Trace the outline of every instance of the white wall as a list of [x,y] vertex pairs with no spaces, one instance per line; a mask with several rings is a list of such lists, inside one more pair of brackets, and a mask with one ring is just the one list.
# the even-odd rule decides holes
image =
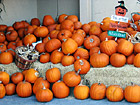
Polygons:
[[[1,18],[2,16],[3,20],[4,21],[0,20],[0,24],[5,24],[10,26],[11,25],[16,21],[27,20],[29,23],[31,19],[32,18],[37,17],[37,0],[4,0],[5,7],[6,11],[6,13],[3,11],[1,14]],[[2,5],[0,5],[1,9],[2,7]]]

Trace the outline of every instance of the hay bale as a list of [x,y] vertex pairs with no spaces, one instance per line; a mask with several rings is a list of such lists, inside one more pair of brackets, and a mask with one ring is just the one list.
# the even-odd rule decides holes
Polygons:
[[140,69],[135,67],[132,65],[126,65],[122,67],[117,68],[110,65],[106,66],[108,67],[100,68],[94,68],[92,67],[88,73],[84,76],[84,80],[85,82],[89,82],[89,86],[90,86],[94,83],[99,83],[97,82],[103,83],[107,86],[112,85],[119,85],[123,88],[124,88],[129,85],[130,85],[132,81],[134,83],[140,85],[140,80],[138,79],[140,74]]

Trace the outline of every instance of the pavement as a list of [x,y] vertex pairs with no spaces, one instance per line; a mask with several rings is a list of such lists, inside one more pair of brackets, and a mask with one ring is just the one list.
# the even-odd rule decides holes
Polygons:
[[76,99],[73,97],[69,97],[62,99],[52,98],[54,99],[49,102],[38,102],[33,94],[32,96],[26,98],[22,98],[18,96],[17,95],[17,94],[14,95],[10,96],[6,96],[2,99],[0,99],[0,105],[79,105],[77,104],[84,105],[140,105],[140,101],[139,103],[130,103],[125,100],[123,100],[119,102],[111,102],[106,99],[100,100],[93,100],[90,98],[84,100],[80,100]]

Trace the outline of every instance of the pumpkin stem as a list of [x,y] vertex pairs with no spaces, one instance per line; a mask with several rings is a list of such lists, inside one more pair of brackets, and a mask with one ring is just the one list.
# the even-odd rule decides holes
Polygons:
[[39,73],[37,72],[35,72],[35,76],[38,77],[39,77]]
[[131,83],[132,87],[134,84],[132,81]]
[[66,55],[69,56],[71,54],[69,53]]
[[78,60],[80,61],[80,65],[84,65],[84,64],[83,60]]
[[80,68],[76,73],[76,75],[80,75],[79,74],[81,70]]
[[10,31],[6,33],[6,35],[9,34],[11,34],[11,31]]
[[100,81],[98,84],[99,85],[101,85]]
[[50,39],[52,38],[48,37],[49,40],[52,40]]
[[50,63],[50,69],[53,68],[51,61]]
[[61,52],[61,48],[59,48],[58,51]]
[[100,54],[101,53],[99,49],[98,54]]
[[61,82],[61,80],[56,81],[59,82]]
[[46,89],[44,84],[42,83],[44,91]]
[[93,42],[94,40],[95,39],[90,39],[90,42]]
[[77,55],[77,59],[80,59],[79,55],[78,57]]
[[4,67],[0,67],[1,69],[1,71],[5,72],[5,71]]
[[106,38],[105,41],[108,41],[108,38]]
[[43,52],[38,56],[45,55],[45,53]]
[[67,39],[61,39],[65,42]]
[[103,23],[99,23],[102,25],[103,25]]
[[0,84],[2,84],[2,81],[0,81]]
[[118,38],[116,36],[115,40],[116,42]]
[[82,79],[79,85],[83,85],[83,81],[85,80]]

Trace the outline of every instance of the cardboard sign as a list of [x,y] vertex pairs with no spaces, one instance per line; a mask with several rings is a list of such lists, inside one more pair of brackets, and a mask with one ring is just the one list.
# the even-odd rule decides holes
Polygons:
[[111,18],[111,20],[117,21],[124,22],[128,23],[128,18],[126,17],[114,15],[112,15]]
[[127,25],[125,24],[120,24],[114,23],[110,23],[110,27],[109,25],[110,28],[120,29],[125,31],[127,27]]
[[109,36],[117,37],[122,38],[126,38],[126,33],[122,33],[117,31],[111,31],[109,30],[107,31]]

